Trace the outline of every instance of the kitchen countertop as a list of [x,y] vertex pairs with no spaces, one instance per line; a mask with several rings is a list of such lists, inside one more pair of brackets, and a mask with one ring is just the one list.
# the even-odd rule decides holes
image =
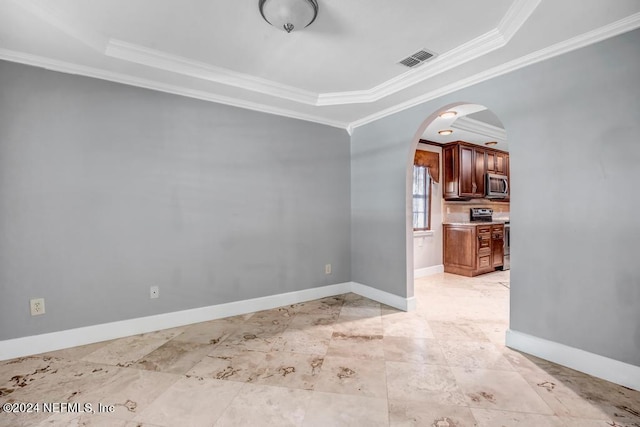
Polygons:
[[497,220],[487,221],[458,221],[444,222],[443,225],[497,225],[504,224],[510,220],[506,219],[508,220],[499,220],[495,219]]

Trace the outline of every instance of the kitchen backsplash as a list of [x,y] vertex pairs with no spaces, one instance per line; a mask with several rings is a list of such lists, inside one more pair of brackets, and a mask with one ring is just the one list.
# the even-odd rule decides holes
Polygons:
[[469,214],[470,208],[474,207],[489,208],[493,209],[493,220],[509,220],[509,202],[477,201],[461,202],[451,202],[443,201],[443,222],[464,222],[469,221]]

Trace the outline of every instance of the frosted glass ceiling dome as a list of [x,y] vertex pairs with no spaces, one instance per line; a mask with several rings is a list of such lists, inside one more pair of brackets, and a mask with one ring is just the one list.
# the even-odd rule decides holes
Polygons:
[[316,0],[259,0],[259,8],[263,17],[268,23],[289,33],[309,26],[316,18],[318,11],[318,4]]

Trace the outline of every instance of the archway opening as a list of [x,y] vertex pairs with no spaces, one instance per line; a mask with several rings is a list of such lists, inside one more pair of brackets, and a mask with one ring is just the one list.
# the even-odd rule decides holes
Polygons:
[[[435,111],[425,119],[415,134],[407,163],[406,190],[407,280],[408,295],[414,295],[414,280],[447,271],[466,276],[475,276],[493,271],[504,271],[510,269],[510,203],[508,147],[507,135],[501,120],[485,105],[467,102],[447,104]],[[471,224],[472,209],[481,210],[486,214],[490,213],[490,222],[502,225],[490,231],[489,251],[474,244],[475,253],[471,253],[464,247],[455,247],[462,242],[446,243],[445,230],[448,224]],[[499,279],[508,287],[508,274]],[[466,268],[456,269],[452,264],[466,264]]]

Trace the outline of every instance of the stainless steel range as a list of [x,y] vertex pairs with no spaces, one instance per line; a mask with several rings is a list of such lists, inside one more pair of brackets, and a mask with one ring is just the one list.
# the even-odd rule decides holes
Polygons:
[[493,209],[489,208],[470,208],[470,222],[492,222]]

